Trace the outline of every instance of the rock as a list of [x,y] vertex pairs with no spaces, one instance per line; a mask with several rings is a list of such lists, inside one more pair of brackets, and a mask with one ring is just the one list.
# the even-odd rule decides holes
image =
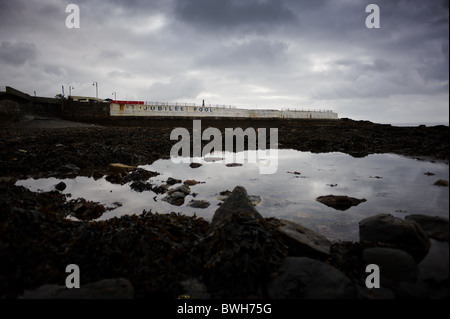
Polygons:
[[61,180],[61,182],[55,185],[55,189],[62,192],[63,191],[66,189],[67,185],[63,182]]
[[117,278],[115,279],[107,279],[96,282],[83,285],[79,288],[75,288],[69,289],[63,286],[53,285],[44,285],[32,291],[25,291],[25,292],[21,299],[134,299],[134,289],[131,283],[127,279],[121,278]]
[[92,174],[92,178],[93,176],[94,180],[97,180],[103,177],[104,175],[103,173],[98,171],[94,171]]
[[326,237],[311,230],[303,226],[287,220],[274,220],[278,224],[275,229],[280,235],[282,240],[289,250],[289,256],[302,256],[321,259],[329,258],[331,242]]
[[189,166],[192,168],[197,168],[202,166],[202,164],[198,163],[191,163]]
[[114,172],[129,172],[134,170],[138,168],[134,166],[131,166],[119,163],[112,163],[108,165],[109,169]]
[[231,164],[226,164],[226,167],[238,167],[243,166],[243,164],[237,163],[229,163]]
[[233,191],[231,195],[215,213],[212,221],[213,227],[209,236],[203,239],[197,247],[202,250],[205,262],[203,268],[204,281],[214,298],[244,298],[255,297],[262,298],[265,284],[270,274],[277,269],[287,254],[287,249],[273,232],[273,227],[260,215],[249,201],[246,190],[238,185]]
[[189,186],[194,186],[198,184],[202,184],[205,182],[202,182],[194,180],[186,180],[182,183]]
[[[262,199],[260,196],[254,195],[248,195],[248,197],[253,206],[257,206],[261,203]],[[232,192],[228,190],[222,192],[220,192],[218,197],[216,198],[221,201],[225,201],[230,196]]]
[[435,174],[431,172],[427,172],[423,174],[426,174],[424,175],[430,176],[434,176]]
[[112,172],[106,176],[105,179],[106,180],[111,183],[114,184],[122,184],[122,181],[124,177],[127,173],[123,172],[124,173],[118,172]]
[[418,283],[404,282],[402,282],[397,285],[396,289],[397,297],[400,299],[426,299],[430,298],[430,292],[428,288],[422,284]]
[[204,209],[210,206],[210,203],[206,201],[202,200],[192,200],[186,205],[193,208],[197,208]]
[[274,279],[269,282],[267,290],[270,298],[279,299],[351,299],[356,298],[356,289],[352,282],[343,274],[335,268],[325,263],[306,257],[287,257],[276,274]]
[[290,171],[288,172],[287,173],[295,175],[301,175],[301,173],[297,171],[291,172]]
[[230,220],[232,216],[240,216],[249,217],[253,219],[262,219],[262,217],[259,213],[254,207],[250,201],[248,197],[247,192],[244,187],[237,186],[223,204],[216,211],[213,217],[212,222],[213,227],[219,226],[228,220]]
[[441,241],[449,241],[449,220],[443,217],[420,215],[413,215],[405,216],[405,220],[412,220],[419,224],[430,239],[431,238]]
[[185,194],[186,195],[190,194],[191,192],[190,188],[188,187],[190,186],[185,185],[181,185],[181,186],[174,188],[176,189],[171,189],[168,193],[169,195],[175,192],[181,192]]
[[170,185],[174,185],[182,182],[181,180],[172,178],[173,177],[169,177],[166,182],[166,183]]
[[335,209],[338,210],[344,211],[350,208],[350,207],[359,205],[361,203],[366,201],[366,199],[359,199],[351,197],[345,196],[328,195],[324,196],[321,196],[315,199],[319,202]]
[[184,204],[184,202],[186,195],[185,193],[176,191],[178,192],[174,192],[167,196],[162,199],[162,200],[167,202],[171,204],[176,206],[180,206]]
[[404,250],[409,253],[418,261],[422,260],[424,256],[428,253],[430,246],[429,239],[420,226],[420,225],[412,220],[403,220],[388,214],[379,214],[365,219],[359,222],[360,243],[367,246],[377,246],[395,248]]
[[448,187],[449,185],[449,181],[441,179],[437,180],[434,184],[434,185],[444,187]]
[[135,191],[138,192],[148,191],[153,190],[153,187],[151,183],[144,182],[142,181],[135,181],[130,184],[130,188]]
[[72,208],[73,216],[80,220],[92,220],[97,218],[101,216],[107,210],[104,206],[95,202],[87,201],[82,198],[81,199],[73,200],[68,203]]
[[363,261],[366,265],[371,264],[375,264],[379,266],[380,270],[380,286],[385,287],[394,287],[401,282],[416,282],[418,277],[418,271],[417,264],[413,257],[405,251],[397,249],[376,247],[363,250]]
[[190,188],[186,185],[182,185],[176,188],[169,191],[168,190],[168,195],[164,198],[162,200],[176,206],[180,206],[184,204],[185,197],[191,192]]

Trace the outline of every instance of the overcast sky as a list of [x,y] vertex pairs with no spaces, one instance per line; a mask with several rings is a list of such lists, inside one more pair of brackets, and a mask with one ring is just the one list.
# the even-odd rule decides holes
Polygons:
[[[122,100],[169,101],[223,104],[247,108],[278,108],[330,109],[345,117],[383,123],[449,123],[449,0],[302,0],[163,0],[96,1],[24,0],[0,0],[0,85],[7,85],[31,94],[36,91],[38,96],[56,96],[64,84],[66,96],[71,85],[73,95],[95,96],[94,80],[98,83],[99,98],[113,98],[113,92]],[[72,2],[80,7],[80,29],[67,29],[65,7]],[[380,29],[367,29],[365,7],[372,2],[380,7]]]

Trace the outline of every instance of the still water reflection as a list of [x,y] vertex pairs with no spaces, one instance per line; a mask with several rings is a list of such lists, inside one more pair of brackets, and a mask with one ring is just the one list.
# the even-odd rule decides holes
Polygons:
[[[111,184],[103,178],[96,181],[92,178],[80,177],[73,179],[63,179],[67,186],[63,193],[70,193],[73,199],[80,197],[103,204],[109,207],[117,207],[112,203],[121,202],[122,206],[104,214],[100,220],[133,213],[141,213],[144,209],[159,213],[178,212],[189,215],[195,214],[210,220],[219,204],[219,193],[226,190],[232,191],[235,186],[240,185],[245,187],[249,195],[258,195],[263,199],[256,209],[265,217],[278,217],[292,220],[321,233],[331,240],[358,240],[358,222],[363,218],[381,213],[388,213],[402,218],[409,214],[422,214],[449,218],[449,197],[448,188],[433,185],[437,179],[449,179],[449,164],[417,160],[390,154],[376,154],[361,158],[356,158],[340,153],[315,154],[290,150],[278,150],[278,169],[276,174],[266,175],[259,174],[259,163],[246,163],[239,167],[227,167],[223,162],[199,160],[204,166],[193,169],[186,163],[175,164],[168,160],[159,160],[150,165],[141,166],[141,168],[159,172],[159,176],[152,178],[149,182],[156,185],[164,184],[169,177],[183,180],[194,180],[204,182],[191,187],[192,193],[197,193],[195,200],[206,200],[212,204],[206,209],[197,209],[187,206],[188,202],[195,198],[191,195],[187,196],[182,207],[174,206],[162,200],[166,195],[158,195],[150,191],[138,192],[132,190],[129,184],[121,185]],[[321,204],[315,200],[318,196],[329,194],[365,198],[367,201],[345,211],[339,211]],[[16,184],[27,187],[33,191],[50,191],[61,179],[49,178],[36,180],[31,179],[19,181]],[[428,172],[435,174],[429,176]]]

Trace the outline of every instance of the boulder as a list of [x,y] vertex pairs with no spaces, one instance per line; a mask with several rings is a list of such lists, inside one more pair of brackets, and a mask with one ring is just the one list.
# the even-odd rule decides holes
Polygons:
[[205,261],[203,275],[204,281],[213,298],[235,298],[264,297],[265,285],[271,273],[276,270],[287,255],[287,249],[273,232],[273,228],[257,211],[251,203],[244,188],[238,186],[220,208],[217,209],[213,217],[211,233],[198,244],[197,249],[201,249]]
[[449,241],[449,220],[442,217],[421,215],[417,214],[405,216],[405,220],[412,220],[419,224],[430,239],[431,238],[441,241]]
[[180,206],[184,204],[184,202],[186,195],[185,193],[177,191],[175,191],[163,198],[162,200],[167,202],[171,204],[176,206]]
[[330,250],[331,242],[326,237],[303,226],[287,220],[275,220],[272,222],[277,224],[275,230],[279,233],[280,237],[289,250],[289,256],[303,256],[320,259],[324,259],[330,256]]
[[63,182],[61,180],[61,182],[55,185],[55,189],[62,192],[63,191],[66,189],[67,185]]
[[349,278],[335,268],[325,263],[306,257],[287,257],[284,261],[280,268],[268,285],[268,294],[270,298],[279,299],[351,299],[356,298],[356,288]]
[[181,180],[170,177],[169,177],[166,182],[166,183],[170,185],[174,185],[182,182]]
[[402,282],[416,282],[418,277],[418,269],[417,264],[413,257],[405,251],[397,249],[376,247],[363,250],[363,261],[366,265],[371,264],[376,264],[380,269],[380,287],[393,287]]
[[226,167],[238,167],[243,166],[243,164],[237,163],[229,163],[231,164],[226,164]]
[[330,207],[335,208],[333,209],[344,211],[350,208],[350,207],[359,205],[361,203],[366,201],[366,199],[359,199],[351,197],[345,196],[327,195],[325,196],[321,196],[316,198],[317,201]]
[[389,214],[379,214],[365,219],[359,222],[360,243],[366,246],[377,246],[401,249],[406,251],[409,253],[418,261],[422,260],[424,256],[428,253],[430,246],[430,242],[427,236],[419,224],[412,220],[404,220],[393,216]]
[[131,283],[127,279],[121,278],[116,278],[114,279],[107,279],[96,282],[83,285],[83,283],[80,288],[75,288],[69,289],[63,286],[46,284],[32,291],[25,291],[25,292],[21,299],[134,299],[134,289]]
[[441,179],[437,180],[434,184],[434,185],[444,187],[448,187],[449,185],[449,181]]
[[202,200],[191,200],[188,204],[187,206],[194,208],[204,209],[210,206],[210,203],[206,201]]
[[180,192],[185,194],[186,195],[190,194],[191,192],[191,191],[188,185],[182,185],[168,191],[169,196],[170,195],[176,192]]
[[197,168],[202,166],[202,164],[198,163],[191,163],[189,166],[192,168]]
[[250,201],[248,197],[247,192],[244,187],[237,186],[226,200],[215,213],[212,220],[212,225],[216,227],[231,219],[234,215],[235,216],[249,217],[253,219],[262,219],[262,217],[259,213],[254,207]]
[[186,180],[182,183],[189,186],[194,186],[198,184],[202,184],[205,182],[202,182],[194,180]]

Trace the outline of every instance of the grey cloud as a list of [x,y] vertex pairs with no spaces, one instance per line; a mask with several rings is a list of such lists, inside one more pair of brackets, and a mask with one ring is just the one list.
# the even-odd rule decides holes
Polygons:
[[44,67],[44,71],[45,73],[54,75],[59,76],[63,76],[67,75],[67,70],[64,68],[60,66],[56,65],[45,65]]
[[169,82],[156,82],[151,85],[149,89],[145,91],[145,96],[147,96],[151,99],[155,101],[173,101],[181,99],[185,99],[189,100],[194,99],[200,94],[203,89],[203,84],[199,79],[188,77],[182,75],[178,75],[171,78]]
[[0,45],[0,62],[6,64],[17,66],[19,66],[31,61],[35,60],[37,55],[37,51],[36,46],[32,43],[18,42],[14,43],[7,41],[3,41]]
[[209,32],[213,30],[240,29],[240,31],[248,31],[260,33],[277,26],[295,22],[297,19],[296,15],[281,1],[262,1],[250,0],[246,1],[228,0],[180,0],[176,2],[175,11],[175,16],[179,19],[195,27],[203,32]]
[[236,65],[246,65],[248,66],[254,64],[262,68],[272,67],[283,61],[289,45],[287,43],[280,41],[273,41],[261,39],[254,39],[240,43],[233,43],[223,47],[219,47],[198,59],[196,63],[197,67],[208,66],[218,67]]
[[101,59],[116,60],[124,57],[124,55],[121,51],[117,50],[102,50],[99,55],[98,57]]

